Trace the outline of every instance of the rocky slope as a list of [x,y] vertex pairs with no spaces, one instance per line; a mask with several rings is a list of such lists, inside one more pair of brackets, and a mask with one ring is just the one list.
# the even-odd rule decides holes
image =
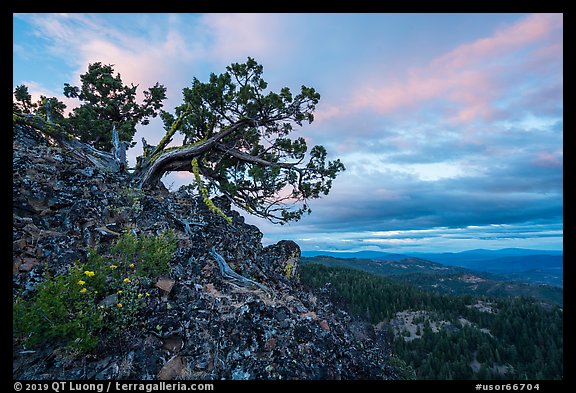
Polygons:
[[[13,336],[13,374],[16,379],[297,379],[396,379],[396,371],[388,365],[390,352],[386,337],[368,324],[354,319],[329,301],[327,294],[310,292],[301,285],[297,269],[300,250],[296,243],[287,240],[264,248],[261,242],[262,234],[257,227],[246,224],[241,216],[222,200],[213,201],[232,219],[232,224],[208,209],[201,199],[188,190],[144,192],[129,184],[127,175],[102,171],[51,144],[34,130],[14,126],[13,153],[13,298],[28,298],[34,295],[38,283],[44,281],[47,271],[54,275],[65,274],[75,261],[84,261],[89,247],[104,250],[126,230],[136,234],[156,234],[171,228],[178,237],[178,246],[170,264],[171,272],[150,288],[151,296],[137,323],[127,326],[115,337],[88,353],[71,353],[55,342],[36,347],[25,347],[19,337]],[[221,257],[235,273],[257,282],[261,286],[249,286],[222,274],[217,255]]]

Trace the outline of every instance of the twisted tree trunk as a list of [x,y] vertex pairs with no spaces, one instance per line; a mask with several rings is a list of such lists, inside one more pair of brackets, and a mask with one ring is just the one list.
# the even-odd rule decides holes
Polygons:
[[157,185],[164,174],[169,171],[192,171],[191,161],[202,153],[215,148],[218,142],[223,138],[249,123],[249,120],[241,120],[216,134],[206,140],[196,144],[162,150],[160,145],[156,147],[150,156],[145,159],[141,165],[140,172],[136,175],[140,180],[140,184],[142,188],[153,188]]

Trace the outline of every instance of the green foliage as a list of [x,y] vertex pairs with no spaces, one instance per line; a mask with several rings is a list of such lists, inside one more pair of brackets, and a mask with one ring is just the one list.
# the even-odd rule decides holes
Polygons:
[[64,116],[64,112],[66,105],[54,97],[48,98],[44,96],[41,96],[37,106],[36,114],[46,120],[66,127],[67,122]]
[[117,261],[122,265],[130,264],[136,261],[135,266],[136,275],[147,277],[155,277],[169,272],[169,263],[177,246],[177,238],[171,229],[156,236],[144,236],[140,238],[129,232],[125,233],[112,247],[111,252],[117,256]]
[[20,85],[15,88],[14,93],[13,111],[18,113],[25,114],[34,114],[39,116],[44,120],[49,120],[54,123],[61,125],[65,125],[66,121],[64,116],[65,104],[54,97],[48,98],[42,95],[37,103],[32,103],[32,98],[28,91],[28,87],[24,85]]
[[83,142],[89,143],[102,150],[110,150],[112,146],[111,141],[111,131],[115,123],[121,140],[131,142],[136,131],[136,124],[148,125],[150,117],[156,117],[162,107],[162,102],[166,97],[166,88],[158,83],[144,92],[144,100],[142,104],[136,102],[137,85],[125,86],[119,74],[114,75],[114,69],[112,65],[104,65],[99,62],[88,65],[88,71],[80,77],[82,82],[82,87],[72,86],[66,83],[64,87],[64,96],[71,98],[77,98],[83,103],[75,109],[69,119],[74,134],[78,136]]
[[85,287],[77,283],[82,279],[90,280],[81,274],[77,265],[67,276],[48,277],[43,283],[38,285],[37,292],[33,300],[28,301],[18,298],[14,304],[13,313],[14,332],[25,336],[27,345],[36,345],[56,339],[67,340],[68,346],[72,349],[81,351],[92,349],[98,342],[98,338],[94,333],[102,328],[103,322],[93,298],[93,292],[81,292]]
[[[328,161],[326,149],[321,146],[314,146],[309,152],[305,139],[300,137],[293,140],[288,137],[296,126],[302,126],[304,121],[311,123],[314,119],[313,113],[321,96],[312,88],[302,86],[298,94],[294,94],[286,86],[278,92],[267,92],[267,83],[262,77],[263,67],[251,58],[244,64],[235,63],[227,67],[225,73],[219,75],[211,74],[208,82],[204,83],[194,78],[191,87],[183,88],[184,102],[175,109],[175,115],[164,113],[163,118],[168,137],[172,136],[176,129],[184,135],[184,145],[196,145],[233,128],[233,132],[227,134],[198,157],[198,173],[205,178],[207,191],[226,195],[236,206],[273,222],[283,223],[300,219],[302,215],[311,211],[307,201],[328,194],[338,173],[346,169],[340,160]],[[308,163],[304,162],[308,155]]]
[[[371,322],[375,323],[393,317],[395,313],[421,305],[436,308],[441,308],[443,303],[447,302],[448,297],[434,294],[420,290],[414,287],[399,283],[389,278],[375,276],[362,272],[349,269],[331,268],[315,264],[302,264],[300,269],[304,283],[314,288],[319,288],[329,283],[337,294],[347,303],[353,313],[363,315],[368,308],[371,316]],[[372,296],[363,296],[369,292]],[[418,299],[418,303],[414,303],[414,299]]]
[[[393,337],[393,355],[398,359],[392,360],[400,374],[407,378],[407,370],[413,369],[418,379],[563,379],[563,311],[559,306],[543,305],[531,298],[490,298],[468,295],[459,296],[443,294],[422,290],[397,279],[378,276],[355,270],[322,266],[317,264],[300,264],[300,273],[303,284],[313,288],[323,288],[329,283],[333,291],[334,301],[343,303],[350,311],[360,317],[369,313],[372,322],[390,321],[398,312],[408,310],[422,310],[428,313],[426,317],[414,318],[413,323],[422,323],[421,338],[405,341],[402,334]],[[449,321],[453,329],[441,329],[434,334],[429,321]],[[490,313],[474,307],[479,301],[488,302],[496,312]],[[472,368],[474,361],[480,363],[477,371]],[[459,322],[462,317],[470,323],[463,325]]]
[[15,88],[14,93],[13,111],[28,114],[34,113],[33,112],[36,107],[37,106],[31,102],[32,98],[28,91],[28,87],[24,85],[20,85]]
[[400,379],[407,380],[416,380],[416,373],[411,365],[406,364],[406,362],[395,355],[391,355],[389,359],[391,366],[396,370],[399,375]]
[[157,236],[143,236],[139,238],[129,233],[124,233],[112,246],[109,254],[102,255],[90,249],[85,263],[77,262],[67,273],[56,276],[47,276],[45,281],[39,284],[33,297],[29,299],[17,298],[13,308],[14,335],[24,340],[26,345],[33,346],[60,340],[65,342],[70,349],[78,351],[88,351],[94,349],[99,342],[99,337],[117,334],[138,322],[138,316],[149,296],[148,290],[153,278],[169,271],[169,263],[176,248],[176,236],[170,230]]

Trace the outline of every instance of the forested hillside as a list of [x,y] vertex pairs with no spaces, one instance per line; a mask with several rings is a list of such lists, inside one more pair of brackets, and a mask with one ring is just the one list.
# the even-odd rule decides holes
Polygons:
[[458,295],[469,294],[508,298],[522,296],[535,298],[545,302],[561,305],[563,304],[563,291],[561,286],[534,283],[530,284],[515,279],[520,273],[515,276],[495,274],[484,271],[477,271],[457,266],[451,266],[418,258],[407,257],[397,260],[350,258],[337,258],[329,256],[316,256],[312,257],[302,257],[302,264],[315,263],[331,267],[349,268],[387,277],[391,277],[422,289],[443,293]]
[[563,379],[563,310],[560,306],[547,304],[525,297],[508,299],[468,295],[449,295],[426,291],[392,279],[350,269],[328,267],[316,264],[306,264],[301,267],[302,281],[309,287],[330,292],[335,302],[340,302],[354,314],[367,319],[376,325],[377,330],[386,330],[393,338],[393,354],[398,358],[407,377],[411,376],[417,379]]

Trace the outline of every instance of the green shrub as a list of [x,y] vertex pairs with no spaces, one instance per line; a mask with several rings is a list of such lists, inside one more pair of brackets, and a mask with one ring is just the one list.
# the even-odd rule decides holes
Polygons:
[[94,301],[93,294],[87,290],[83,291],[86,287],[79,284],[79,275],[74,270],[71,274],[49,277],[38,286],[36,296],[28,302],[18,298],[14,304],[13,317],[15,333],[20,332],[25,334],[26,343],[30,345],[37,345],[49,340],[60,339],[67,340],[70,347],[79,350],[85,350],[92,349],[98,342],[98,338],[92,333],[102,328],[103,321]]
[[45,281],[39,284],[33,297],[28,300],[17,298],[14,303],[13,313],[14,331],[15,337],[23,339],[25,344],[31,346],[61,340],[72,350],[87,351],[95,348],[99,341],[99,337],[109,334],[116,334],[138,322],[138,317],[150,294],[147,290],[156,276],[169,272],[169,262],[173,256],[177,243],[176,238],[171,230],[156,236],[146,236],[138,237],[129,233],[123,234],[111,247],[109,254],[101,255],[94,250],[89,250],[85,264],[78,261],[67,273],[56,276],[47,275]]
[[155,277],[169,272],[169,263],[172,258],[177,245],[177,238],[172,231],[166,231],[157,236],[146,236],[139,238],[129,232],[124,234],[112,247],[111,252],[117,256],[117,261],[120,267],[125,268],[135,262],[135,272],[138,276],[151,277]]

